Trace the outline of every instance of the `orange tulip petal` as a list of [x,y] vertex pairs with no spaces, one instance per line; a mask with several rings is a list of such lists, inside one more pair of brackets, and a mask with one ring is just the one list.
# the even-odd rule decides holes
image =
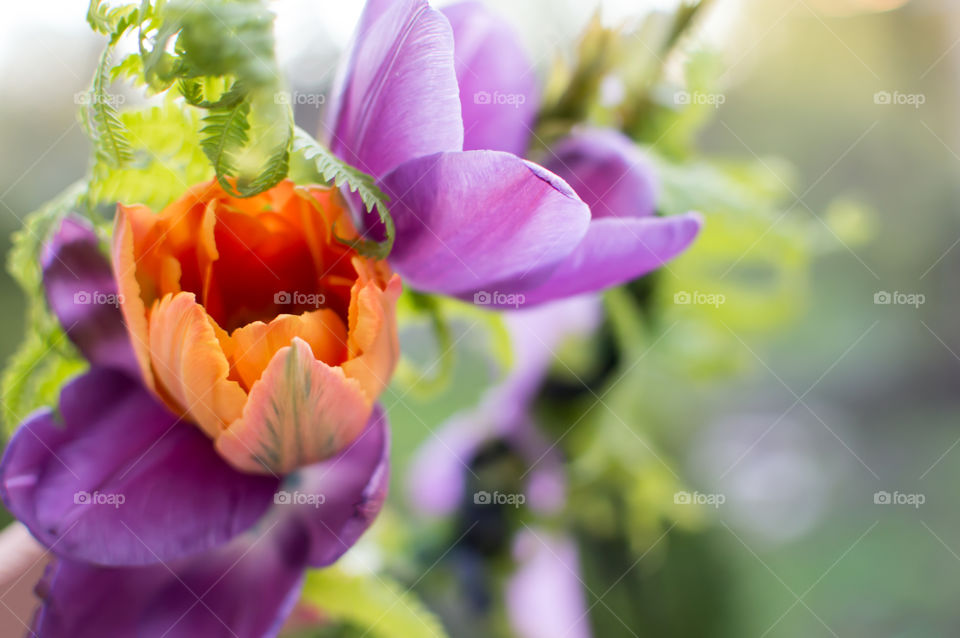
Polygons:
[[154,380],[150,365],[148,329],[145,305],[141,296],[141,288],[136,276],[136,261],[135,240],[138,228],[145,229],[149,227],[153,214],[148,208],[141,206],[126,207],[118,205],[115,223],[114,238],[112,249],[113,262],[123,317],[131,337],[132,345],[145,382],[149,388],[154,389]]
[[192,293],[181,292],[175,295],[167,295],[154,304],[149,320],[149,344],[153,369],[162,395],[195,422],[211,437],[215,437],[241,414],[247,396],[237,381],[229,379],[230,365],[223,352],[211,321]]
[[340,369],[316,360],[307,341],[295,337],[290,345],[279,350],[270,362],[259,381],[254,384],[241,418],[230,425],[216,440],[216,448],[224,458],[241,471],[282,474],[333,456],[358,436],[370,417],[372,407],[356,380],[348,379]]
[[268,323],[257,321],[234,331],[230,338],[230,346],[227,355],[232,363],[235,374],[246,388],[252,388],[276,353],[282,348],[290,345],[294,337],[301,337],[311,348],[314,358],[332,366],[338,365],[345,359],[347,351],[347,338],[346,327],[335,311],[328,309],[321,309],[297,315],[281,315]]
[[399,357],[399,345],[396,324],[396,304],[402,289],[400,277],[394,274],[384,289],[373,280],[364,281],[363,275],[353,287],[349,314],[350,328],[349,339],[350,359],[341,365],[348,377],[358,380],[371,401],[375,400],[388,384]]

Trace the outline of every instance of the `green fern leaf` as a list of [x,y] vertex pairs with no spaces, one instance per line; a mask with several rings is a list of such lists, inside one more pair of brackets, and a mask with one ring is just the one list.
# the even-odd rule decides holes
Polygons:
[[378,259],[385,259],[391,251],[395,236],[395,226],[387,206],[388,197],[377,186],[373,177],[340,160],[329,150],[321,145],[307,133],[301,129],[297,128],[294,135],[293,152],[300,155],[311,167],[315,173],[323,182],[340,187],[345,187],[359,195],[369,213],[376,211],[384,227],[386,236],[384,241],[358,240],[349,243],[363,255]]
[[292,136],[285,143],[277,148],[268,159],[265,167],[256,178],[247,184],[238,183],[238,190],[243,197],[250,197],[265,191],[271,188],[287,177],[289,172],[290,152]]
[[28,216],[22,229],[15,233],[7,264],[8,271],[27,296],[26,334],[20,346],[8,363],[0,380],[0,390],[5,408],[3,418],[8,432],[37,407],[55,405],[62,381],[84,369],[86,365],[67,338],[58,322],[49,311],[43,289],[40,256],[45,242],[64,216],[76,208],[82,196],[83,184],[75,184],[42,209]]
[[230,108],[211,110],[203,119],[203,127],[201,131],[201,147],[213,166],[218,181],[226,191],[234,192],[233,186],[229,183],[228,178],[236,176],[237,169],[234,163],[234,157],[237,151],[241,150],[248,142],[250,103],[246,99]]
[[118,99],[106,92],[106,77],[111,67],[110,62],[113,48],[109,45],[101,56],[91,89],[88,93],[91,116],[88,120],[88,128],[94,135],[94,143],[98,158],[113,166],[121,167],[132,159],[132,148],[128,140],[127,132],[120,119],[115,103]]

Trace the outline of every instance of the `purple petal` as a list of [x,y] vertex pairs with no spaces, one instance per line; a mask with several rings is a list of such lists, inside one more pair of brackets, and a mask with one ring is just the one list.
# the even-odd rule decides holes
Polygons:
[[589,209],[563,181],[540,167],[506,153],[491,151],[471,151],[459,153],[442,153],[407,162],[387,176],[380,185],[391,198],[391,211],[397,226],[396,241],[390,258],[393,266],[413,288],[473,299],[478,291],[511,293],[531,287],[545,280],[561,261],[574,250],[586,233],[589,222]]
[[453,56],[453,36],[449,23],[443,15],[430,8],[426,0],[400,0],[390,3],[380,0],[368,4],[362,17],[344,68],[340,72],[334,98],[325,126],[332,150],[343,160],[370,174],[382,176],[406,160],[438,152],[462,150],[463,129]]
[[584,201],[589,205],[594,219],[606,217],[644,217],[653,215],[658,197],[657,182],[650,162],[630,139],[619,132],[609,129],[583,129],[573,133],[551,149],[552,156],[544,165],[567,181]]
[[456,73],[459,86],[464,128],[464,150],[500,150],[523,156],[527,151],[539,102],[538,83],[534,68],[516,32],[510,24],[482,3],[470,1],[443,8],[443,12],[449,20],[454,32]]
[[227,638],[276,636],[298,598],[303,578],[303,557],[291,553],[281,537],[268,528],[259,534],[251,531],[220,548],[195,558],[142,567],[99,567],[83,563],[62,560],[52,566],[38,588],[43,604],[36,623],[37,635],[47,638],[99,638],[107,636],[143,636],[173,638]]
[[561,636],[569,638],[590,638],[588,611],[579,570],[579,560],[575,544],[568,538],[556,537],[543,530],[528,528],[516,538],[514,552],[519,566],[506,585],[506,603],[509,622],[519,638],[555,638]]
[[668,217],[621,218],[603,218],[592,221],[584,241],[552,274],[550,279],[535,289],[524,293],[524,303],[529,306],[590,291],[597,291],[635,279],[656,269],[685,250],[695,239],[702,225],[702,218],[697,212]]
[[63,423],[50,411],[38,412],[19,427],[10,442],[0,463],[0,495],[10,511],[28,527],[35,537],[62,557],[105,565],[142,565],[198,553],[223,543],[249,527],[266,511],[278,482],[275,478],[240,473],[227,465],[215,451],[211,442],[198,428],[179,420],[128,375],[97,367],[64,387],[59,401]]
[[272,515],[279,516],[289,538],[305,538],[309,548],[306,560],[311,566],[320,567],[332,564],[358,540],[378,514],[385,500],[389,476],[389,441],[386,415],[378,405],[366,428],[348,448],[335,457],[307,467],[290,476],[278,493]]
[[109,261],[100,250],[97,236],[86,222],[77,218],[67,217],[45,247],[42,257],[43,280],[49,305],[70,338],[86,358],[94,365],[124,369],[139,378],[140,372],[120,310],[116,284]]

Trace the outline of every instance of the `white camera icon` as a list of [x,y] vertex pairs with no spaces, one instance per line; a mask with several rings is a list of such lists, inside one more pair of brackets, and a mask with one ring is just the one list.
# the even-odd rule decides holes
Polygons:
[[891,504],[892,500],[892,496],[889,492],[883,491],[879,491],[874,494],[874,503],[880,505],[884,505]]
[[292,303],[292,295],[288,292],[283,291],[275,293],[274,298],[274,303],[277,305],[288,305]]
[[489,492],[485,491],[479,491],[474,494],[474,503],[478,505],[487,505],[492,503],[492,496]]
[[474,103],[478,105],[487,105],[491,103],[491,94],[486,91],[479,91],[474,94]]

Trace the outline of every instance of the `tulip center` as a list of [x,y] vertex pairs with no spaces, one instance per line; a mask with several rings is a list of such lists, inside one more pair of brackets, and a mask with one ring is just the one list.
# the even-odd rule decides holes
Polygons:
[[351,287],[357,276],[350,261],[350,249],[336,243],[318,242],[312,245],[297,223],[273,212],[252,216],[240,211],[225,209],[217,211],[214,239],[218,256],[203,273],[198,271],[195,282],[184,282],[184,289],[194,292],[210,316],[228,332],[256,321],[268,322],[280,314],[297,315],[322,308],[332,308],[341,318],[346,319]]
[[335,240],[333,226],[346,235],[351,229],[349,219],[333,191],[307,196],[285,183],[266,194],[248,199],[229,198],[215,185],[197,193],[192,204],[188,202],[155,228],[155,235],[144,242],[148,249],[138,267],[143,275],[139,278],[149,297],[159,298],[168,293],[191,292],[209,315],[227,333],[257,321],[267,323],[281,315],[297,315],[322,309],[332,310],[346,325],[351,297],[351,288],[358,277],[352,262],[356,252]]

